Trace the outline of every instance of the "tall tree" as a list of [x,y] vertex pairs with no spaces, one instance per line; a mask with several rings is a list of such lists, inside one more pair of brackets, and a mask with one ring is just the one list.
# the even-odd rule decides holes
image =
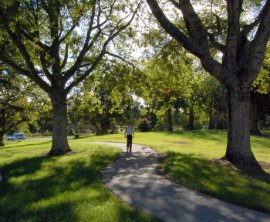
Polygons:
[[53,126],[52,147],[49,155],[59,155],[71,151],[67,139],[67,96],[70,91],[94,71],[104,57],[109,54],[110,48],[109,44],[113,41],[117,45],[117,38],[131,23],[139,6],[139,3],[133,4],[129,1],[122,1],[110,0],[106,1],[96,0],[83,1],[69,0],[44,0],[12,1],[0,0],[0,27],[1,31],[0,40],[0,59],[19,73],[29,78],[47,92],[51,100],[53,112]]
[[[188,116],[188,124],[182,123],[183,127],[191,130],[195,129],[195,123],[197,114],[202,110],[201,106],[204,95],[203,82],[204,82],[205,74],[204,70],[200,69],[200,74],[195,72],[196,66],[191,62],[194,60],[194,56],[186,54],[186,51],[177,49],[177,44],[174,40],[170,40],[158,38],[159,45],[160,49],[156,50],[156,54],[153,58],[149,59],[143,64],[144,68],[145,76],[143,80],[145,84],[142,88],[144,91],[143,98],[147,104],[158,110],[159,115],[158,120],[159,123],[165,122],[166,128],[168,131],[172,131],[174,126],[179,126],[178,122],[179,110],[185,113],[184,114]],[[154,37],[152,34],[152,40],[155,36],[159,37],[158,33],[154,33]],[[160,121],[163,119],[162,116],[164,116],[165,121]],[[175,111],[174,119],[173,116],[173,111]]]
[[[195,2],[188,0],[171,0],[164,2],[161,7],[157,0],[146,0],[152,12],[159,23],[167,32],[187,50],[199,58],[203,67],[212,75],[225,85],[228,91],[229,99],[229,119],[228,140],[225,158],[232,163],[239,165],[248,165],[259,166],[251,150],[250,140],[249,123],[250,90],[253,82],[255,80],[262,65],[265,49],[270,36],[270,0],[262,1],[258,8],[253,1],[236,0],[218,1],[206,1],[203,8],[198,5],[195,9]],[[174,15],[166,16],[167,6],[175,8],[168,10],[172,13],[175,10],[180,11],[185,23],[182,27],[173,21]],[[218,50],[222,56],[221,60],[214,57],[212,53],[211,49]],[[248,18],[246,13],[253,9],[255,15],[252,21]],[[206,20],[204,15],[211,15]],[[195,10],[203,12],[201,14]],[[208,24],[207,21],[213,21]],[[175,16],[179,17],[179,13]],[[244,22],[248,20],[252,22]]]

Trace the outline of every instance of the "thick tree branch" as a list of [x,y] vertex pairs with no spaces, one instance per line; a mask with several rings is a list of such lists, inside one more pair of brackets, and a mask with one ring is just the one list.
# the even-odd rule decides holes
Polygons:
[[[200,58],[201,63],[206,70],[213,75],[219,80],[224,83],[229,84],[229,81],[234,81],[234,78],[229,78],[228,73],[223,70],[221,64],[213,59],[209,51],[208,45],[198,45],[198,42],[194,41],[190,38],[181,32],[165,15],[162,10],[159,6],[156,0],[147,0],[152,12],[160,24],[165,30],[169,34],[176,40],[188,51]],[[184,13],[184,17],[193,16],[194,10],[188,9],[189,13]],[[198,30],[198,33],[202,33],[204,36],[204,30]],[[182,4],[177,6],[183,10]],[[180,1],[185,3],[188,1],[184,0]],[[187,2],[186,8],[190,7]],[[218,47],[222,48],[221,46]],[[199,21],[196,22],[199,23]]]
[[93,72],[93,71],[97,66],[103,58],[103,57],[105,54],[105,50],[102,50],[98,56],[96,58],[89,69],[82,74],[82,75],[78,77],[70,83],[70,85],[66,87],[66,93],[70,92],[71,89],[78,84],[84,80],[89,74]]
[[50,91],[50,87],[43,79],[38,76],[34,75],[31,75],[28,70],[24,69],[11,60],[7,58],[1,53],[0,54],[0,59],[15,70],[17,72],[31,79],[37,83],[44,91],[48,92]]
[[47,52],[41,51],[39,54],[41,65],[44,73],[51,83],[53,81],[53,77],[49,70],[48,63],[47,65],[48,61],[46,59],[46,55],[45,53]]
[[27,51],[25,47],[22,43],[20,37],[18,36],[13,32],[12,32],[7,24],[4,25],[8,33],[12,40],[19,50],[23,57],[26,63],[29,70],[29,74],[30,72],[32,76],[35,72],[35,70],[30,58],[30,56]]
[[260,22],[261,18],[261,13],[253,22],[247,25],[244,25],[241,32],[241,35],[245,36],[247,38],[249,33],[255,28],[257,27]]
[[[68,79],[72,77],[78,68],[79,68],[83,61],[83,59],[85,55],[91,46],[91,43],[89,46],[89,43],[91,39],[91,34],[94,28],[93,27],[94,22],[96,14],[95,9],[96,11],[96,1],[95,1],[92,7],[92,12],[87,32],[85,41],[83,46],[82,49],[77,57],[77,58],[72,67],[70,67],[70,69],[65,72],[64,76],[64,80],[65,82],[69,80]],[[101,33],[101,30],[99,30],[96,34],[94,38],[96,38],[96,40]]]
[[156,0],[147,0],[147,2],[151,9],[154,15],[160,24],[166,31],[168,33],[177,41],[181,44],[182,44],[184,48],[191,52],[193,54],[199,56],[197,57],[202,57],[202,53],[203,54],[206,52],[202,50],[200,50],[201,47],[195,42],[187,36],[181,31],[167,18],[158,4]]
[[[37,72],[32,61],[30,56],[26,47],[22,42],[22,39],[20,35],[18,34],[17,34],[11,30],[9,24],[5,22],[3,26],[7,32],[13,42],[17,47],[21,54],[26,64],[29,71],[30,77],[33,79],[39,79],[38,73]],[[8,21],[8,20],[2,7],[0,5],[0,16],[3,21]],[[41,80],[42,79],[38,80],[40,82]]]
[[29,33],[20,26],[17,26],[18,28],[21,32],[25,38],[32,42],[32,43],[37,45],[44,50],[48,50],[47,51],[51,48],[50,47],[42,43],[41,41],[37,40],[39,37],[40,36],[30,33]]
[[212,47],[218,50],[223,53],[225,52],[225,45],[217,41],[215,37],[220,37],[218,36],[222,35],[222,30],[221,19],[218,15],[213,12],[212,13],[213,15],[216,19],[216,27],[212,29],[214,29],[216,28],[218,30],[212,33],[208,32],[208,38],[210,43],[210,47]]
[[10,60],[3,55],[5,54],[0,51],[0,59],[6,64],[10,66],[16,71],[19,73],[21,73],[21,74],[30,78],[31,75],[28,70],[24,69],[20,66],[16,64],[16,63]]
[[83,62],[83,60],[86,54],[92,47],[101,34],[102,32],[102,30],[99,30],[96,34],[92,39],[89,44],[85,45],[78,56],[76,61],[72,67],[68,70],[64,76],[64,80],[66,81],[74,75],[74,74],[82,64]]
[[66,43],[65,52],[65,56],[62,62],[61,66],[61,70],[64,69],[65,66],[67,62],[68,58],[68,49],[69,51],[68,43]]
[[211,44],[210,46],[218,50],[219,50],[219,51],[224,53],[225,51],[225,45],[222,44],[217,41],[216,42],[215,35],[211,33],[209,33],[208,36],[209,40]]
[[256,80],[257,74],[263,63],[263,60],[266,47],[270,37],[270,0],[267,0],[263,9],[263,11],[261,17],[261,21],[260,23],[257,31],[255,37],[251,43],[249,51],[249,55],[248,59],[247,64],[249,64],[253,63],[255,65],[249,67],[248,71],[251,73],[252,78],[249,79],[251,85],[255,78]]
[[208,48],[207,37],[208,34],[200,19],[197,14],[194,10],[193,6],[191,5],[190,0],[184,0],[177,2],[174,0],[170,0],[176,8],[177,7],[182,12],[184,19],[186,27],[191,38],[194,42],[197,42],[197,44],[201,45],[206,49]]
[[[242,0],[227,0],[227,4],[228,22],[227,27],[228,25],[226,42],[225,53],[223,57],[223,64],[229,64],[228,67],[237,67],[230,64],[234,64],[236,65],[237,52],[238,48],[240,28],[240,17],[242,10]],[[235,70],[231,70],[232,73]]]

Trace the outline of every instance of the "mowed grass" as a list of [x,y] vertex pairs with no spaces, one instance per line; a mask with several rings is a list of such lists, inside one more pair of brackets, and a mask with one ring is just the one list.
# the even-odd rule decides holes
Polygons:
[[45,222],[55,221],[68,222],[84,221],[87,222],[119,222],[123,221],[128,222],[155,222],[160,221],[150,215],[134,209],[125,204],[117,197],[104,187],[101,181],[101,171],[112,161],[119,156],[120,151],[116,149],[103,146],[90,144],[71,140],[70,142],[73,152],[64,156],[52,157],[47,157],[46,154],[50,148],[50,141],[45,141],[12,142],[7,144],[6,147],[0,149],[0,172],[4,175],[4,179],[0,184],[0,221],[3,222]]
[[[166,174],[170,175],[176,181],[188,187],[210,195],[226,201],[231,202],[246,207],[270,213],[270,137],[260,137],[252,136],[251,139],[253,152],[264,168],[266,174],[262,177],[258,175],[249,176],[244,172],[234,167],[218,163],[214,161],[224,156],[226,150],[227,136],[227,131],[182,131],[177,133],[154,132],[144,133],[135,133],[134,143],[147,145],[153,148],[163,156],[162,166]],[[115,135],[97,136],[80,139],[82,141],[102,141],[125,142],[123,134],[117,134]]]

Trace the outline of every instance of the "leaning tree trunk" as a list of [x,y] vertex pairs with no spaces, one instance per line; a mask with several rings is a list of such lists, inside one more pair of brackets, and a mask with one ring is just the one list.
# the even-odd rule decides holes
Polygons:
[[50,149],[49,155],[59,155],[67,153],[67,152],[71,151],[67,139],[67,102],[66,93],[59,90],[55,90],[51,95],[51,99],[53,111],[53,127],[52,144],[51,151]]
[[259,166],[251,150],[250,137],[250,122],[249,118],[250,100],[250,94],[249,90],[243,91],[231,89],[228,90],[229,98],[229,120],[228,139],[227,148],[225,156],[226,159],[234,164],[239,165],[248,165]]

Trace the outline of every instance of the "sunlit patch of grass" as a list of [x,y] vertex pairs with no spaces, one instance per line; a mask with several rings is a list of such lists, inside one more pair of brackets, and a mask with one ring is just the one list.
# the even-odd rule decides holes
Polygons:
[[0,150],[0,171],[4,176],[4,180],[0,184],[0,222],[60,221],[92,221],[101,222],[130,221],[157,222],[157,219],[140,211],[138,211],[126,205],[113,194],[103,186],[101,179],[101,171],[112,161],[119,156],[120,151],[116,149],[103,146],[80,143],[77,141],[69,141],[74,152],[63,156],[49,157],[45,155],[49,150],[50,146],[50,141],[42,141],[26,142],[10,143],[4,148]]
[[[266,173],[262,176],[248,176],[245,172],[230,166],[220,165],[213,161],[224,156],[226,151],[227,137],[227,131],[212,131],[204,130],[202,131],[183,131],[171,133],[161,132],[135,133],[134,143],[147,145],[153,148],[165,157],[162,165],[166,173],[183,185],[191,188],[211,195],[224,200],[247,207],[270,213],[270,168],[265,168]],[[251,136],[252,150],[257,160],[265,162],[270,167],[270,137]],[[85,141],[102,141],[125,142],[123,134],[84,138]]]

